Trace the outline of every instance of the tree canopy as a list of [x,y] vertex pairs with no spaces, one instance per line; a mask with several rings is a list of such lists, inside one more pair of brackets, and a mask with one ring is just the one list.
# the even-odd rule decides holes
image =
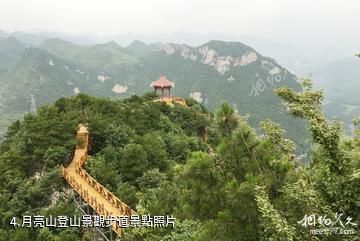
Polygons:
[[[313,90],[310,81],[304,81],[302,90],[298,92],[288,87],[279,88],[275,91],[283,101],[291,115],[307,120],[312,138],[312,151],[309,162],[304,164],[296,154],[294,142],[285,138],[285,132],[278,123],[266,118],[261,123],[261,130],[252,128],[245,117],[240,115],[225,101],[214,115],[208,113],[204,107],[193,101],[188,101],[189,107],[178,105],[172,107],[160,102],[154,102],[152,95],[134,96],[124,100],[112,101],[80,94],[71,98],[61,98],[52,105],[43,106],[36,114],[29,114],[11,125],[0,147],[0,210],[1,217],[0,240],[71,240],[91,240],[91,234],[88,229],[36,229],[14,228],[9,225],[11,218],[25,215],[69,215],[80,214],[72,200],[65,193],[69,191],[65,181],[60,175],[59,166],[68,164],[74,147],[76,130],[79,123],[87,123],[90,133],[90,157],[85,167],[91,175],[140,214],[163,215],[173,214],[177,218],[175,228],[155,229],[137,228],[125,230],[124,240],[162,240],[183,241],[220,240],[224,241],[257,240],[339,240],[339,235],[311,235],[308,228],[298,223],[308,215],[334,217],[340,212],[344,218],[351,217],[354,224],[359,221],[360,165],[360,120],[354,120],[354,131],[352,136],[346,136],[338,123],[328,120],[320,108],[323,98],[322,92]],[[358,235],[343,235],[344,240],[358,240]]]

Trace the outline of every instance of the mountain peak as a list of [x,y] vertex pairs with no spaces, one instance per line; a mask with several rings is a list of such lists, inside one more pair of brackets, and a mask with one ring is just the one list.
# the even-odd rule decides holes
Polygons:
[[30,60],[34,62],[41,62],[43,61],[39,61],[43,58],[45,58],[50,55],[49,53],[41,49],[34,47],[28,47],[27,49],[26,47],[22,54],[20,59],[23,63],[23,61],[28,61]]
[[207,48],[212,49],[221,54],[221,55],[232,56],[241,56],[250,52],[253,52],[259,55],[254,49],[240,42],[231,42],[215,40],[212,40],[200,46],[199,48]]
[[69,45],[77,46],[77,45],[71,42],[58,38],[49,38],[51,39],[46,39],[40,46],[42,49],[45,46],[55,45],[59,45],[64,46],[62,45],[67,45],[71,46]]
[[130,45],[127,46],[127,48],[137,48],[146,47],[147,45],[147,44],[139,40],[135,40],[131,42]]
[[101,45],[105,46],[116,49],[122,48],[121,47],[117,42],[113,41],[108,41],[110,42],[107,42]]
[[23,46],[15,37],[9,36],[11,37],[6,37],[4,38],[0,37],[0,46],[1,44],[0,49],[1,47],[6,48],[4,47],[9,48],[16,47],[23,48]]

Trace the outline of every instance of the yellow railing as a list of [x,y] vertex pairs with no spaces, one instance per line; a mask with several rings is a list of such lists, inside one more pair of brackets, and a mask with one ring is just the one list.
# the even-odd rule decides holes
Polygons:
[[[106,217],[115,216],[123,216],[128,215],[126,216],[136,215],[136,212],[118,198],[92,177],[83,169],[83,165],[84,165],[87,159],[88,143],[88,132],[86,127],[81,124],[79,130],[77,134],[77,139],[81,141],[81,145],[77,145],[75,152],[74,157],[72,161],[68,167],[61,166],[61,170],[62,174],[65,179],[69,184],[97,213]],[[117,211],[115,214],[105,208],[105,203],[103,203],[95,197],[94,193],[100,194],[112,208],[116,209]],[[113,223],[112,227],[115,233],[119,236],[121,236],[121,230],[119,226],[115,223]],[[85,189],[81,184],[81,180],[86,182],[91,188],[90,190]],[[70,169],[70,166],[75,167]]]

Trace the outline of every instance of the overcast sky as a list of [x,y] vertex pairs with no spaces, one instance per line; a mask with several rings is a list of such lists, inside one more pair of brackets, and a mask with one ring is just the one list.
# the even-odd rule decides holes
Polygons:
[[249,34],[271,39],[295,43],[299,41],[310,40],[323,41],[330,45],[338,42],[351,41],[360,43],[360,0],[354,0],[213,0],[77,0],[1,0],[0,9],[0,29],[8,31],[26,31],[37,30],[58,31],[70,33],[89,33],[103,36],[116,34],[131,33],[151,34],[181,32],[212,33],[223,33],[235,35]]

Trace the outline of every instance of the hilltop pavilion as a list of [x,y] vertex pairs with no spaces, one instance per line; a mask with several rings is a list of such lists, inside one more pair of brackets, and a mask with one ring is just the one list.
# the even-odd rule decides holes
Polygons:
[[153,82],[152,82],[150,86],[154,88],[155,93],[159,96],[159,101],[163,101],[167,103],[172,105],[175,103],[180,104],[186,106],[186,102],[184,98],[171,96],[171,88],[176,86],[175,85],[175,84],[167,79],[165,75],[161,74],[159,79]]
[[159,79],[151,83],[151,87],[153,87],[156,94],[160,96],[161,99],[167,99],[171,98],[171,91],[170,93],[171,88],[175,86],[173,82],[169,81],[166,77],[166,76],[161,74]]

